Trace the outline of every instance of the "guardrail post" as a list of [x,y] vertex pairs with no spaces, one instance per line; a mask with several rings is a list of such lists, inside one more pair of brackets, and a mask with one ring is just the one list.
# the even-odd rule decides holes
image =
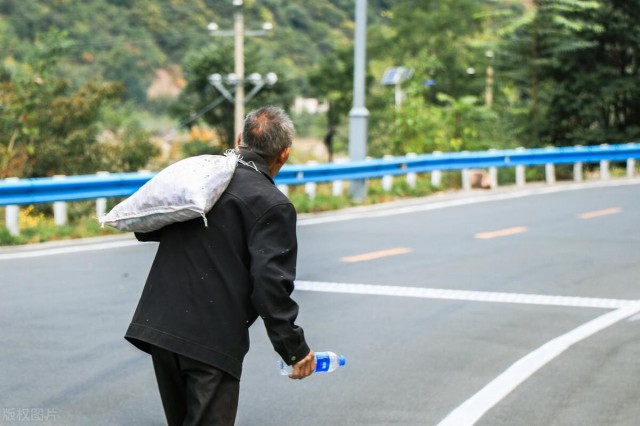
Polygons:
[[545,166],[545,180],[547,184],[553,184],[556,182],[555,171],[555,167],[553,163],[547,163]]
[[627,165],[627,177],[630,178],[634,177],[635,173],[635,159],[631,158],[629,158],[626,163]]
[[[343,195],[343,190],[344,186],[342,180],[334,180],[332,183],[332,195],[335,197],[339,197]],[[334,163],[345,163],[348,161],[345,159],[339,158],[341,159],[336,159],[335,158]]]
[[[317,184],[314,182],[309,182],[305,183],[305,192],[311,200],[315,200],[316,194]],[[318,164],[318,162],[316,161],[308,161],[307,164],[312,165]]]
[[[57,201],[53,203],[54,221],[55,225],[60,226],[66,225],[68,220],[67,215],[67,203],[63,201]],[[53,178],[55,180],[59,180],[66,179],[66,175],[54,175]]]
[[[470,190],[471,188],[471,181],[470,170],[468,169],[463,169],[461,174],[462,182],[462,189],[466,191]],[[462,151],[462,154],[467,154],[470,152],[466,151]]]
[[[515,166],[515,170],[516,186],[520,187],[524,186],[526,182],[525,167],[525,166],[520,164]],[[515,151],[523,151],[526,149],[523,147],[519,147],[515,149],[517,150]]]
[[[409,187],[411,188],[415,188],[417,183],[417,174],[414,172],[408,172],[406,175],[406,181]],[[418,155],[415,153],[407,153],[406,157],[409,158],[414,158]]]
[[[609,167],[609,160],[601,160],[600,163],[600,176],[601,180],[607,180],[610,178]],[[609,144],[601,144],[600,146],[601,148],[605,148],[609,147]]]
[[[393,175],[383,175],[382,180],[382,185],[383,191],[387,192],[391,191],[393,184]],[[394,157],[391,155],[384,155],[383,158],[385,160],[393,160]]]
[[[545,180],[547,184],[554,184],[556,181],[555,171],[555,167],[554,163],[548,163],[546,164],[545,165]],[[555,147],[549,145],[546,149],[550,151],[556,150],[555,149]]]
[[[498,186],[498,172],[497,167],[493,166],[489,168],[489,181],[490,189],[496,189]],[[493,149],[489,149],[489,152],[495,153],[496,149],[491,148]]]
[[[437,187],[441,186],[442,180],[442,172],[439,170],[433,170],[431,173],[431,184],[433,187]],[[434,151],[432,155],[437,156],[443,155],[441,151]]]
[[583,178],[582,173],[582,162],[575,162],[573,168],[573,176],[574,182],[582,182]]
[[[107,205],[107,199],[105,198],[97,198],[96,201],[96,217],[99,218],[103,217],[106,213]],[[109,176],[110,173],[106,171],[100,171],[96,173],[96,176],[101,177],[105,177]]]
[[[19,219],[19,205],[7,205],[5,209],[5,217],[6,227],[10,235],[14,236],[18,236],[20,234]],[[19,178],[15,177],[5,178],[5,182],[18,182]]]
[[288,185],[280,184],[276,187],[286,196],[288,196],[289,192]]
[[[575,162],[573,168],[573,178],[574,182],[582,182],[583,180],[583,175],[582,162]],[[573,148],[580,149],[585,148],[581,145],[577,145]]]

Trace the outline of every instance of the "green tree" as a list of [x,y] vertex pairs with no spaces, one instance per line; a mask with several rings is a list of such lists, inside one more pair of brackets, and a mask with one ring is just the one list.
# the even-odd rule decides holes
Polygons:
[[[123,94],[123,85],[112,83],[89,82],[76,89],[66,80],[56,76],[56,64],[68,45],[65,33],[52,30],[36,40],[33,51],[26,55],[28,63],[5,63],[0,95],[0,176],[38,177],[59,174],[72,174],[93,173],[104,165],[103,159],[104,149],[97,141],[101,130],[100,122],[104,107],[118,102]],[[139,140],[140,146],[150,143],[146,140]]]
[[573,7],[556,8],[558,14],[554,27],[568,35],[555,41],[545,73],[554,88],[550,99],[548,117],[548,136],[555,144],[562,145],[614,143],[635,141],[640,135],[640,30],[637,25],[640,15],[640,3],[620,1],[575,1]]

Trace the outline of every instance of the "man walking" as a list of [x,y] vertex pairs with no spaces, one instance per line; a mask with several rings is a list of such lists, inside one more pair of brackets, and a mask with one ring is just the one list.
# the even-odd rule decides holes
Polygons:
[[288,158],[294,132],[293,124],[284,111],[275,107],[266,107],[250,112],[246,117],[242,134],[238,136],[237,145],[241,159],[229,186],[207,216],[208,227],[199,219],[169,225],[157,231],[135,234],[139,241],[156,241],[160,243],[139,303],[125,338],[141,350],[151,354],[163,406],[169,425],[233,425],[236,416],[243,359],[249,348],[249,327],[260,315],[275,351],[294,369],[291,378],[301,379],[311,375],[315,367],[314,353],[308,347],[302,329],[295,324],[299,307],[290,296],[294,287],[297,250],[296,213],[292,204],[276,187],[273,180]]

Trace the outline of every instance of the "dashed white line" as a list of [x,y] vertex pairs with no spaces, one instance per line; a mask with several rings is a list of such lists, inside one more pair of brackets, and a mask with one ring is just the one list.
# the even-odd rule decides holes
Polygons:
[[509,236],[515,235],[527,232],[528,228],[521,226],[517,227],[513,227],[495,231],[484,232],[475,234],[475,239],[490,239]]
[[602,217],[605,216],[617,214],[621,213],[622,209],[620,208],[607,208],[609,209],[604,209],[596,211],[589,212],[583,213],[578,216],[581,219],[585,219],[585,220]]
[[340,259],[340,261],[348,263],[353,263],[373,260],[385,257],[393,256],[410,253],[412,250],[408,248],[393,248],[395,249],[390,249],[371,252],[351,256],[347,256]]

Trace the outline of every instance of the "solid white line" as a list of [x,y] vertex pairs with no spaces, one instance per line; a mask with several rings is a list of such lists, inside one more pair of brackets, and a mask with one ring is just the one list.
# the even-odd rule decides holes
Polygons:
[[466,426],[475,424],[484,414],[503,399],[519,385],[548,363],[560,355],[573,345],[614,324],[640,312],[640,304],[636,304],[607,313],[588,322],[567,333],[548,342],[536,350],[530,353],[515,363],[499,376],[453,411],[437,425],[439,426]]
[[142,244],[136,240],[127,240],[125,241],[121,241],[91,244],[82,244],[70,246],[50,248],[36,250],[22,251],[11,253],[4,253],[0,254],[0,260],[9,260],[29,258],[40,257],[54,255],[66,254],[90,251],[102,250],[118,248]]
[[534,195],[540,195],[579,190],[588,189],[636,185],[640,183],[640,179],[634,179],[619,181],[588,182],[579,184],[559,185],[500,194],[492,194],[462,198],[453,200],[430,202],[424,204],[387,208],[376,206],[364,211],[360,210],[346,213],[339,212],[312,217],[300,217],[298,221],[298,226],[307,226],[312,225],[370,218],[386,217],[394,215],[414,213],[453,207],[470,205],[479,203],[497,201],[521,198]]
[[636,300],[575,297],[528,294],[517,293],[487,292],[412,287],[323,282],[309,281],[295,281],[295,290],[337,293],[390,296],[448,300],[457,300],[477,302],[484,302],[555,306],[608,309],[616,309],[637,304]]

